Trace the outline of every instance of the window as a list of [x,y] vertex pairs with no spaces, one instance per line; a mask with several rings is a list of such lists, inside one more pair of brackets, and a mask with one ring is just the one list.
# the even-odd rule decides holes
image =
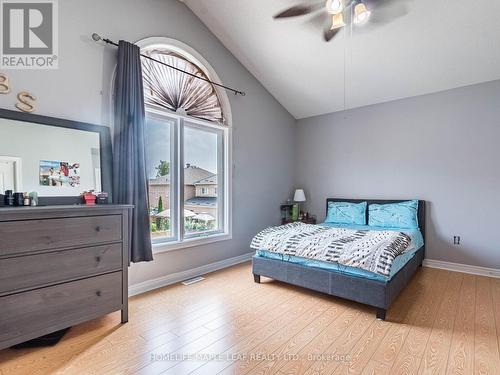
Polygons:
[[220,231],[224,220],[219,216],[221,199],[217,194],[209,194],[209,187],[218,185],[223,182],[223,171],[221,158],[223,143],[223,131],[216,129],[211,129],[189,123],[184,125],[184,162],[185,166],[184,171],[184,208],[186,212],[184,219],[185,234],[191,235],[213,230]]
[[[186,74],[184,74],[148,59],[143,59],[143,72],[145,91],[145,101],[147,105],[162,108],[212,122],[225,123],[220,102],[214,87],[209,83]],[[207,79],[209,78],[202,70],[192,63],[174,52],[162,47],[143,50],[142,53],[180,69]]]
[[[227,95],[209,83],[181,73],[147,59],[143,59],[144,94],[146,109],[146,143],[149,186],[150,230],[155,249],[166,249],[189,246],[207,241],[230,238],[230,128],[227,123],[230,118]],[[145,43],[141,52],[197,75],[212,79],[215,73],[200,63],[201,57],[193,55],[193,51],[188,48],[180,49],[177,43],[149,44]]]
[[153,116],[149,115],[146,119],[146,141],[149,193],[150,225],[152,240],[163,238],[168,239],[176,236],[172,229],[172,217],[171,213],[176,211],[172,209],[173,202],[172,197],[172,160],[173,162],[172,134],[176,123],[175,119],[170,119],[159,116]]

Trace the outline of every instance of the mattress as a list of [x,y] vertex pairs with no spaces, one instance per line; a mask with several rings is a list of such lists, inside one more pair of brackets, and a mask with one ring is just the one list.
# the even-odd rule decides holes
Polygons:
[[[385,282],[389,281],[408,261],[414,257],[416,252],[424,245],[424,239],[419,229],[410,229],[392,228],[390,230],[406,233],[411,239],[410,246],[401,254],[394,259],[389,276],[384,276],[358,268],[343,265],[336,263],[327,262],[288,255],[280,254],[264,250],[258,250],[254,256],[257,257],[272,259],[285,261],[306,266],[318,268],[363,278]],[[347,225],[339,224],[323,223],[319,225],[331,227],[339,227],[360,230],[389,230],[386,228],[369,226],[365,225]]]

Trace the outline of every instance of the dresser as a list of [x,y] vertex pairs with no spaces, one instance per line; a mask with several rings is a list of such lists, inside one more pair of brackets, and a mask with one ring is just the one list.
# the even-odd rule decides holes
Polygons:
[[121,205],[98,205],[94,206],[74,205],[68,206],[25,207],[0,207],[0,349],[8,347],[35,338],[120,310],[122,324],[128,321],[128,286],[129,217],[133,206]]

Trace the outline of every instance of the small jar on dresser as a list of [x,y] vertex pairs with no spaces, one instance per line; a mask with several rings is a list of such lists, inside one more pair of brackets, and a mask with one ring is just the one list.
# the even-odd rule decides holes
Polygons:
[[0,207],[0,349],[29,340],[120,310],[122,323],[128,322],[128,287],[129,217],[133,206],[123,205],[100,205],[95,206],[74,205],[70,206],[20,207]]

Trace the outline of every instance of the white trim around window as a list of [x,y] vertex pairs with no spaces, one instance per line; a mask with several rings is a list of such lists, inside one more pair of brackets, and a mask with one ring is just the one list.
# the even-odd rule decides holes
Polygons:
[[[179,250],[183,248],[193,247],[232,239],[232,140],[231,127],[227,127],[190,117],[184,116],[165,110],[154,108],[147,108],[146,114],[157,119],[175,120],[177,125],[172,127],[171,136],[176,139],[171,150],[171,173],[175,178],[170,193],[171,215],[176,218],[175,225],[172,229],[173,237],[153,240],[153,254]],[[184,127],[197,128],[218,134],[218,146],[222,149],[223,157],[218,159],[218,190],[218,217],[219,229],[200,233],[185,235],[184,230],[184,219],[178,202],[184,202],[184,187],[183,132]]]

